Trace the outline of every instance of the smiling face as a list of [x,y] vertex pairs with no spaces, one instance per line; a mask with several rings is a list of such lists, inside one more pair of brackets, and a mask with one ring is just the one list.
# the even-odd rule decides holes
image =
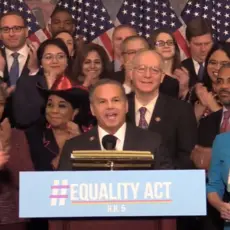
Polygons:
[[131,73],[131,78],[133,82],[134,88],[136,93],[143,94],[149,94],[154,95],[158,94],[160,85],[163,80],[164,74],[162,71],[162,61],[160,55],[151,51],[145,51],[142,53],[136,55],[139,55],[134,58],[132,74]]
[[114,134],[124,123],[126,119],[126,114],[128,111],[128,105],[127,100],[121,89],[118,85],[114,84],[105,84],[97,87],[94,92],[91,101],[91,110],[93,115],[97,118],[98,124],[98,125],[109,133]]
[[[5,16],[1,19],[0,24],[1,29],[0,32],[0,39],[7,48],[11,50],[16,51],[20,49],[26,44],[26,40],[28,36],[28,30],[24,24],[24,23],[23,19],[19,16],[15,15],[9,15]],[[7,32],[7,28],[9,29],[10,27],[10,31]]]
[[165,60],[172,59],[174,57],[175,53],[175,47],[173,39],[170,35],[171,34],[165,33],[161,33],[157,36],[156,41],[155,48],[162,56]]
[[222,50],[217,50],[211,55],[208,61],[207,70],[209,76],[212,82],[215,82],[217,78],[219,69],[225,64],[229,63],[230,61],[230,60],[226,53]]
[[72,121],[73,119],[76,115],[78,111],[73,109],[73,108],[70,103],[65,100],[62,98],[56,95],[53,95],[49,96],[46,107],[46,118],[49,124],[54,128],[65,128],[68,121]]
[[83,75],[86,76],[90,75],[93,76],[93,81],[97,81],[99,78],[102,71],[103,70],[101,57],[99,56],[98,52],[94,51],[90,51],[92,52],[89,52],[85,59],[83,63],[82,70]]
[[55,72],[58,75],[62,75],[65,71],[67,67],[67,59],[66,55],[63,50],[58,47],[55,45],[47,45],[47,46],[44,51],[44,53],[42,57],[41,64],[45,72],[51,73]]

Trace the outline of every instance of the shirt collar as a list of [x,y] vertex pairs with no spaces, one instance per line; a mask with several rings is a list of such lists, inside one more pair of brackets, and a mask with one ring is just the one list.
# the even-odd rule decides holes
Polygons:
[[[25,44],[21,49],[16,52],[25,57],[27,57],[29,52],[29,47]],[[15,52],[7,48],[5,48],[6,56],[7,57],[11,57],[12,54],[15,53]]]
[[[120,141],[123,141],[125,139],[126,127],[127,126],[126,121],[117,131],[115,134],[112,135],[118,138],[117,139]],[[104,136],[109,135],[111,134],[107,132],[104,129],[99,126],[98,127],[98,131],[100,143],[102,144],[102,140]]]
[[[199,66],[200,64],[200,63],[196,61],[196,60],[192,58],[194,65],[195,65]],[[204,62],[202,64],[204,67]]]
[[147,110],[147,111],[151,113],[153,106],[151,105],[155,105],[158,98],[159,94],[153,98],[147,105],[142,105],[135,96],[135,113],[139,112],[139,110],[141,107],[145,107]]

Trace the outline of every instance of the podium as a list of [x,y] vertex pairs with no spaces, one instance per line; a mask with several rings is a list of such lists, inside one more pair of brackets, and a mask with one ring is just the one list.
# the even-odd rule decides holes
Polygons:
[[[81,230],[97,230],[104,229],[117,230],[128,230],[126,229],[138,230],[142,229],[149,230],[176,230],[175,216],[201,216],[206,215],[206,205],[205,170],[151,170],[152,164],[154,160],[154,156],[148,152],[104,152],[103,157],[100,151],[86,152],[82,151],[80,152],[73,152],[71,156],[73,167],[81,171],[49,172],[20,172],[20,209],[19,213],[21,218],[54,218],[62,220],[52,222],[51,230],[63,230],[67,229],[72,230],[76,229]],[[122,170],[127,168],[131,170]]]

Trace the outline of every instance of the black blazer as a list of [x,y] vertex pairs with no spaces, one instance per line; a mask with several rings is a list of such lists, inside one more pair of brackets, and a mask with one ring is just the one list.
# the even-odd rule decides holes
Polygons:
[[[149,126],[149,130],[160,134],[163,139],[163,144],[167,147],[175,167],[179,169],[186,169],[193,168],[193,164],[190,158],[190,154],[192,150],[197,142],[197,125],[193,107],[189,104],[183,101],[161,94],[160,94],[157,100]],[[129,109],[127,116],[129,121],[136,125],[135,118],[135,100],[134,94],[128,95]]]
[[[164,78],[164,79],[160,86],[160,92],[169,96],[175,97],[178,98],[179,94],[179,83],[177,79],[172,78],[167,75]],[[114,80],[116,80],[122,84],[124,83],[125,79],[125,73],[124,68],[123,70],[113,73],[113,74],[110,78]]]
[[[154,155],[154,169],[171,169],[173,168],[171,160],[167,151],[162,144],[161,138],[158,134],[146,131],[134,126],[131,124],[127,123],[127,125],[123,149],[126,150],[147,151],[151,151]],[[72,167],[70,158],[72,150],[101,150],[98,132],[97,126],[88,132],[81,135],[73,138],[65,143],[60,160],[59,166],[59,170],[72,170]],[[143,139],[140,141],[140,137]]]
[[[9,77],[8,64],[7,62],[5,49],[1,49],[2,54],[6,61],[6,65],[4,70],[4,74],[3,81],[7,83],[9,86],[10,84]],[[29,73],[29,69],[27,67],[28,61],[29,59],[29,55],[28,57],[25,64],[19,77],[20,80],[20,77],[24,75],[28,75]]]
[[223,111],[222,109],[218,111],[212,113],[206,117],[200,120],[198,131],[198,144],[205,147],[212,147],[213,142],[217,134],[218,135],[220,132],[220,126],[222,118]]
[[189,87],[191,87],[195,85],[198,81],[198,75],[196,73],[194,65],[192,58],[189,58],[182,61],[182,66],[186,68],[188,70],[190,79],[189,82]]

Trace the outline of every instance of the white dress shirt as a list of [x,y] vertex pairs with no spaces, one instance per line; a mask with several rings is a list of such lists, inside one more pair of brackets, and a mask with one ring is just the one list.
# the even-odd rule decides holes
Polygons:
[[[223,107],[223,111],[220,125],[220,128],[222,124],[224,119],[224,112],[228,111],[226,107]],[[230,123],[230,119],[229,117],[229,121]]]
[[[125,139],[126,129],[126,124],[125,122],[113,136],[114,136],[118,139],[117,140],[115,148],[117,150],[122,151],[123,149]],[[103,129],[99,126],[98,127],[99,140],[100,142],[101,150],[105,150],[102,144],[102,140],[104,136],[109,135],[109,133],[108,133]]]
[[[26,63],[29,53],[29,47],[26,45],[25,45],[18,51],[16,52],[19,53],[18,62],[19,60],[19,76],[20,76]],[[6,48],[5,49],[6,55],[6,59],[8,68],[8,72],[10,72],[11,67],[13,63],[14,57],[13,59],[12,54],[15,52],[11,50],[10,50]]]
[[147,105],[143,105],[139,102],[137,98],[135,96],[135,116],[136,126],[138,126],[140,121],[140,113],[139,109],[142,107],[145,107],[147,110],[145,116],[145,118],[148,124],[148,126],[151,120],[152,115],[155,108],[156,102],[158,98],[159,95],[158,95],[152,99]]
[[[199,70],[200,68],[200,64],[196,61],[193,59],[192,58],[194,66],[196,74],[198,75]],[[202,65],[204,66],[204,62]]]

